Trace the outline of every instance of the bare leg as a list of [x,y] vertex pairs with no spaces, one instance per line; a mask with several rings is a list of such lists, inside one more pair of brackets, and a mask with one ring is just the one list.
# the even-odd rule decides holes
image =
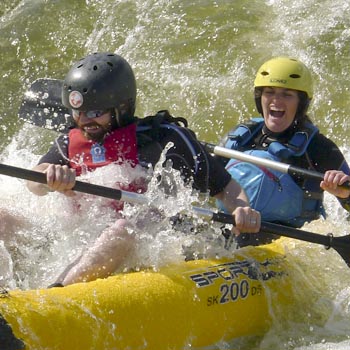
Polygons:
[[16,215],[4,209],[0,209],[0,240],[2,240],[6,242],[11,238],[16,231],[22,228],[27,224],[25,218],[19,215]]
[[99,278],[105,278],[112,274],[123,262],[129,255],[134,245],[134,236],[128,233],[126,227],[127,222],[123,219],[118,219],[114,225],[106,229],[102,233],[94,243],[77,261],[75,265],[70,265],[57,281],[61,282],[63,285],[67,285],[83,281],[87,282]]

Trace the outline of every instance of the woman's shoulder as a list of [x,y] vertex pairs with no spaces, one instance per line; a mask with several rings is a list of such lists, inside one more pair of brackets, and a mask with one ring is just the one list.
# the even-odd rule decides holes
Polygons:
[[323,172],[328,169],[338,169],[344,161],[344,156],[335,142],[328,137],[321,133],[318,133],[313,139],[310,143],[308,150],[308,154],[315,164],[317,164],[321,171]]
[[319,147],[325,147],[326,152],[329,148],[329,150],[336,148],[338,151],[339,149],[336,143],[330,138],[325,135],[321,132],[318,132],[311,141],[310,144],[311,145]]

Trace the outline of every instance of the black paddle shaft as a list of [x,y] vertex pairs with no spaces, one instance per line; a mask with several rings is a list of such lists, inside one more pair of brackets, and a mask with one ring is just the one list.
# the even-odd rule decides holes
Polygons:
[[[26,169],[8,165],[4,164],[0,164],[0,174],[40,183],[45,184],[47,183],[46,174],[44,173]],[[83,182],[77,180],[73,190],[99,196],[113,199],[117,200],[121,200],[123,192],[119,190],[111,188],[107,188],[102,186],[97,185]]]
[[[300,176],[305,177],[311,179],[322,181],[324,178],[324,174],[320,173],[319,172],[305,169],[303,169],[290,165],[289,164],[288,170],[288,174],[294,176]],[[350,189],[350,182],[348,181],[347,181],[343,184],[338,186],[346,189]]]
[[[349,268],[350,266],[350,235],[343,236],[339,237],[334,237],[331,233],[327,235],[324,235],[297,229],[290,227],[282,225],[263,221],[261,224],[260,231],[262,233],[266,233],[273,234],[279,236],[287,237],[304,241],[322,245],[328,249],[333,248],[343,259]],[[212,220],[228,224],[232,224],[232,216],[221,212],[212,214]]]
[[[296,229],[276,224],[266,222],[262,222],[260,231],[264,233],[271,233],[280,236],[284,236],[313,243],[317,243],[336,250],[350,268],[350,235],[339,237],[334,237],[330,235],[325,236],[311,232]],[[112,199],[141,204],[149,204],[149,200],[143,195],[139,194],[106,187],[88,183],[77,181],[73,190]],[[47,184],[46,174],[39,172],[0,163],[0,174],[40,183]],[[221,212],[215,212],[205,208],[193,207],[193,211],[199,215],[204,216],[211,220],[227,224],[235,224],[232,215]]]

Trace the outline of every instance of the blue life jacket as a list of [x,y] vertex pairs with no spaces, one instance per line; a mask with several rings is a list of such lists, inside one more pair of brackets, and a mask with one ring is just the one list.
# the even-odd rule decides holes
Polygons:
[[[234,180],[238,182],[244,190],[248,197],[251,207],[260,211],[263,221],[273,221],[282,223],[296,227],[300,227],[306,222],[314,220],[325,214],[322,204],[323,196],[323,192],[316,183],[305,179],[301,188],[293,179],[289,174],[285,174],[275,170],[234,159],[232,159],[226,164],[226,168]],[[266,150],[247,150],[249,142],[261,131],[264,124],[263,118],[253,118],[249,124],[242,124],[229,132],[226,142],[224,146],[231,149],[240,150],[251,155],[276,161],[286,160],[292,156],[296,157],[301,156],[305,153],[309,144],[312,139],[319,131],[313,124],[307,123],[303,129],[296,132],[286,144],[275,141],[271,142]],[[217,200],[217,205],[221,210],[225,210],[221,202]]]

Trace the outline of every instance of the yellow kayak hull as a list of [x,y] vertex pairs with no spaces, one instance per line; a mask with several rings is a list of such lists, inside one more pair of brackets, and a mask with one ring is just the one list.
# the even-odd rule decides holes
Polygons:
[[270,307],[271,294],[281,302],[288,302],[290,288],[287,260],[284,254],[283,245],[279,240],[274,243],[259,247],[249,247],[238,250],[231,258],[182,262],[153,271],[133,272],[114,276],[87,283],[81,283],[61,288],[20,291],[16,290],[0,294],[0,335],[0,342],[16,345],[7,349],[73,349],[171,349],[200,348],[248,335],[260,335],[267,331],[271,322]]

